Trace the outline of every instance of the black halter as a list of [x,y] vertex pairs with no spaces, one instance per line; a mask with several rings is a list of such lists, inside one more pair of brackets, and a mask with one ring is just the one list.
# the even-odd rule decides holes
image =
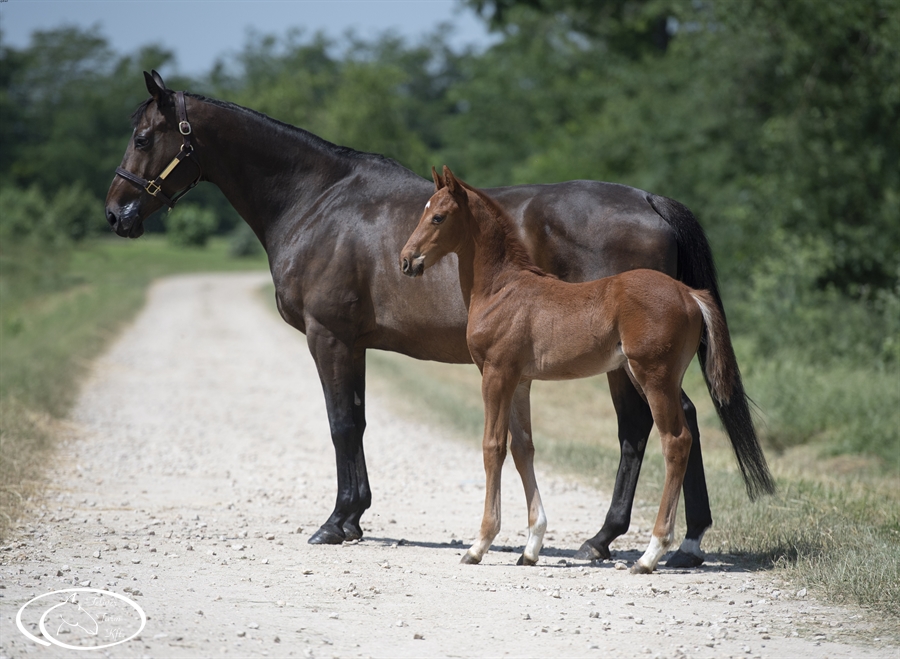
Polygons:
[[176,96],[176,110],[178,114],[178,127],[183,139],[183,143],[179,152],[157,177],[152,180],[147,180],[120,167],[116,167],[116,174],[135,184],[151,195],[162,200],[171,210],[179,199],[183,196],[197,184],[202,176],[202,168],[195,158],[191,160],[197,166],[198,174],[194,181],[185,189],[175,194],[171,198],[163,193],[161,187],[167,176],[172,173],[182,161],[193,153],[193,148],[190,141],[192,130],[191,126],[187,119],[187,115],[183,91],[177,91]]

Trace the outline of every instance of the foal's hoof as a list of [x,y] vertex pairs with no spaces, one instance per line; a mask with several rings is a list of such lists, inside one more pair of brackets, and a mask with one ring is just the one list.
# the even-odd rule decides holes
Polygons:
[[359,524],[349,522],[345,522],[343,526],[344,541],[360,540],[363,536],[363,532]]
[[611,555],[608,547],[604,546],[598,547],[593,546],[589,541],[583,542],[583,544],[573,557],[577,560],[606,560],[610,559]]
[[460,562],[462,564],[467,564],[474,565],[480,563],[480,559],[474,557],[469,552],[464,553]]
[[335,526],[326,524],[319,528],[308,540],[308,544],[326,544],[333,545],[342,544],[346,537],[343,531]]
[[652,569],[645,566],[638,562],[635,562],[633,566],[631,567],[630,572],[632,574],[650,574],[654,571]]
[[533,566],[537,564],[537,560],[533,560],[528,558],[523,554],[519,558],[516,565],[525,566]]
[[666,563],[666,567],[671,568],[692,568],[697,567],[703,564],[704,558],[691,553],[685,552],[679,549],[670,557]]

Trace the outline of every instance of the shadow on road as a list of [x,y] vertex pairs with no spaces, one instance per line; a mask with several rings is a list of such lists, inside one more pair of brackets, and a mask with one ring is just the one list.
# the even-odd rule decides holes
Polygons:
[[[613,550],[611,559],[604,561],[583,561],[574,559],[577,549],[560,548],[549,545],[542,548],[538,568],[571,568],[584,567],[598,569],[616,569],[616,563],[624,563],[630,567],[643,553],[639,550]],[[675,552],[671,552],[663,557],[655,573],[684,574],[698,574],[724,572],[737,573],[769,572],[770,567],[759,563],[748,557],[721,553],[707,553],[705,563],[695,568],[666,568],[664,563]],[[360,542],[388,547],[415,547],[429,549],[465,551],[467,545],[461,541],[441,542],[429,542],[396,538],[367,536]],[[492,545],[490,552],[520,555],[523,551],[525,546]]]

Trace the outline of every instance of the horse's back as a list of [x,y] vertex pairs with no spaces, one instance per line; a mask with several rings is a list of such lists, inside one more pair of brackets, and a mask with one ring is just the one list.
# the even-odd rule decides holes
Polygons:
[[661,271],[673,276],[677,275],[677,245],[674,230],[656,211],[648,200],[650,195],[645,191],[619,184],[580,180],[554,184],[537,184],[492,189],[487,192],[501,203],[515,220],[520,229],[520,235],[538,266],[566,281],[590,281],[635,268],[646,268]]

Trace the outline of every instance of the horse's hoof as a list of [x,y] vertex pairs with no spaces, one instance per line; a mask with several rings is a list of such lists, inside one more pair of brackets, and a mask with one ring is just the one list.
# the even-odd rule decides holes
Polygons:
[[360,540],[363,536],[363,531],[359,525],[351,522],[347,522],[343,525],[344,541]]
[[573,557],[577,560],[608,560],[611,556],[609,549],[605,545],[598,548],[589,543],[591,542],[586,540]]
[[308,544],[322,544],[335,545],[342,544],[345,539],[345,535],[343,531],[331,525],[326,524],[321,527],[308,540]]
[[519,558],[516,565],[523,566],[533,566],[537,564],[537,560],[533,560],[528,558],[523,554]]
[[704,558],[691,553],[685,552],[679,549],[669,558],[665,565],[669,568],[694,568],[703,564]]
[[632,574],[650,574],[654,571],[652,569],[645,566],[638,562],[635,562],[633,566],[631,567],[630,572]]
[[480,563],[480,559],[473,557],[469,552],[464,553],[460,562],[462,564],[467,564],[474,565]]

